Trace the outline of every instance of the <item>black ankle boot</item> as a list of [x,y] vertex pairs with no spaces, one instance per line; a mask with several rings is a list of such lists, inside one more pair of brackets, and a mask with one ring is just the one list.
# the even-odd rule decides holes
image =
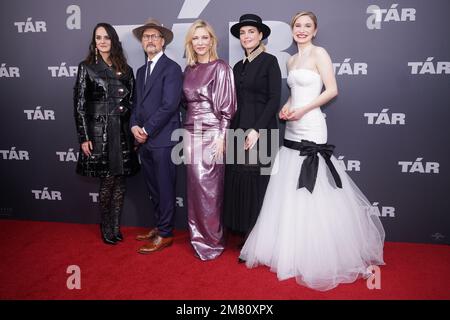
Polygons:
[[117,240],[116,239],[113,235],[112,232],[108,232],[108,228],[102,224],[100,224],[101,233],[102,239],[105,244],[111,245],[115,245],[117,244]]
[[103,242],[106,244],[111,245],[116,245],[117,243],[117,242],[116,238],[108,238],[104,236],[106,235],[102,235]]
[[120,212],[118,215],[117,212],[113,212],[114,216],[113,217],[113,223],[112,230],[113,236],[116,240],[117,241],[123,241],[124,238],[120,230]]
[[112,232],[113,238],[117,241],[123,241],[123,236],[120,230],[120,211],[119,213],[115,212],[113,212],[113,216],[112,218],[113,222],[112,227]]
[[118,241],[122,242],[124,238],[123,237],[122,233],[119,231],[116,233],[115,234],[115,239]]

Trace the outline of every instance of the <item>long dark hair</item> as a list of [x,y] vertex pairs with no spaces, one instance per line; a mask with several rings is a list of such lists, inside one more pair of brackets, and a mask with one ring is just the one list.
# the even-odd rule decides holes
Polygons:
[[[85,60],[86,63],[91,64],[96,63],[96,48],[95,35],[96,31],[99,27],[103,27],[106,31],[111,40],[111,47],[110,58],[113,65],[116,70],[123,73],[127,72],[127,61],[124,54],[122,46],[116,31],[110,24],[106,23],[98,23],[93,30],[91,42],[89,47],[89,51],[88,55]],[[102,59],[99,53],[97,59]]]

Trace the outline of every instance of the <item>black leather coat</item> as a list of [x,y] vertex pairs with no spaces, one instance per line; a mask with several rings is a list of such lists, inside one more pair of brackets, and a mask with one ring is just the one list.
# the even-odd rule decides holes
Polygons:
[[[89,65],[84,62],[79,63],[77,79],[74,89],[74,112],[80,148],[76,172],[81,175],[95,177],[103,177],[111,175],[123,175],[127,176],[135,174],[140,168],[134,148],[134,138],[130,130],[129,121],[131,111],[135,80],[131,67],[124,73],[117,72],[101,59],[97,64]],[[81,142],[92,141],[93,147],[91,156],[85,156],[81,149]]]

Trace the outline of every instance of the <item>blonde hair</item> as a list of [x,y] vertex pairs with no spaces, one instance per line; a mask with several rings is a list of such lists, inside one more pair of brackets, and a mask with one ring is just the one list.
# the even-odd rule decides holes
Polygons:
[[298,18],[302,16],[306,16],[310,17],[314,24],[316,30],[318,25],[318,24],[316,15],[313,12],[309,11],[301,11],[297,13],[296,13],[292,19],[291,22],[291,29],[293,29],[295,22]]
[[217,53],[218,39],[216,35],[214,30],[210,24],[203,20],[199,19],[195,21],[190,27],[186,35],[185,42],[185,51],[187,62],[187,64],[191,66],[195,65],[198,61],[198,57],[193,48],[192,42],[193,36],[197,28],[204,28],[209,34],[211,38],[212,44],[210,51],[210,60],[215,60],[219,58]]

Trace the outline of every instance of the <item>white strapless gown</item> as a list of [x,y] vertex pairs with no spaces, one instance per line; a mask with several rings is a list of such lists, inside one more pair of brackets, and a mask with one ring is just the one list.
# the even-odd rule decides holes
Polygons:
[[[282,146],[276,158],[273,170],[259,217],[240,253],[240,258],[245,260],[247,267],[251,268],[260,265],[267,265],[282,280],[294,277],[298,283],[314,289],[324,291],[334,288],[340,283],[350,283],[361,277],[369,277],[368,266],[373,265],[384,265],[383,257],[384,230],[378,216],[378,212],[354,183],[333,155],[331,159],[342,181],[342,189],[336,188],[332,177],[323,157],[319,153],[319,167],[315,187],[311,194],[306,188],[296,189],[304,156],[299,156],[299,151]],[[327,142],[327,132],[326,121],[319,107],[305,114],[299,121],[287,121],[285,138],[293,141],[309,140],[321,145]],[[289,73],[287,81],[291,89],[291,106],[302,107],[320,95],[323,83],[318,73],[306,69],[296,69]]]

